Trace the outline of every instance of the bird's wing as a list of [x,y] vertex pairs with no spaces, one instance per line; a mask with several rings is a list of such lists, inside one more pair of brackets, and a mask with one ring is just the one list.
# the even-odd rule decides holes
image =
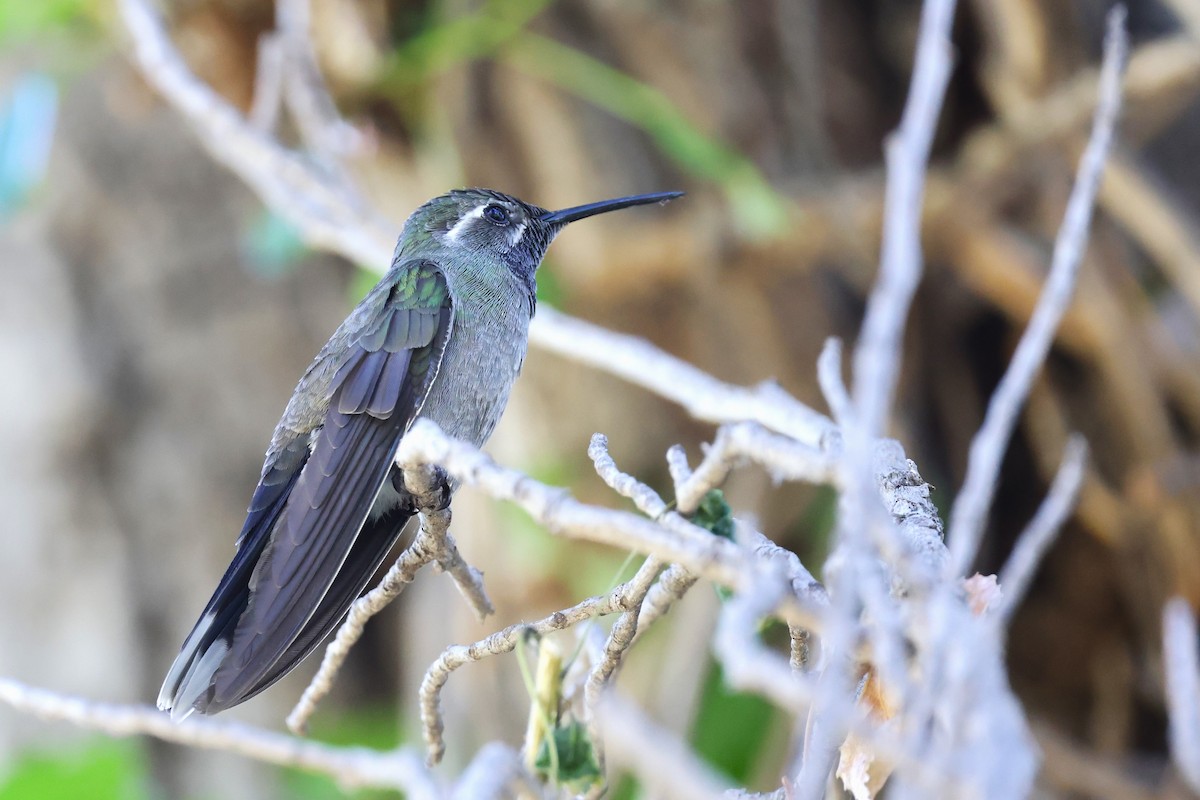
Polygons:
[[351,339],[331,384],[328,412],[310,450],[308,437],[298,437],[281,448],[255,490],[234,559],[167,677],[159,702],[180,717],[194,708],[209,713],[229,708],[280,676],[272,666],[294,647],[314,612],[318,609],[351,551],[391,467],[398,441],[418,412],[438,371],[453,324],[453,309],[445,278],[434,262],[418,261],[399,269],[395,284],[378,288],[389,293]]

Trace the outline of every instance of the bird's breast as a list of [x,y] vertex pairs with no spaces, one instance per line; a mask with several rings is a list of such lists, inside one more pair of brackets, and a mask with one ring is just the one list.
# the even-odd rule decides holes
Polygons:
[[523,363],[527,347],[529,316],[527,309],[515,304],[513,308],[462,309],[456,313],[455,324],[437,375],[419,415],[432,421],[448,434],[481,446],[491,434],[506,406],[510,391]]

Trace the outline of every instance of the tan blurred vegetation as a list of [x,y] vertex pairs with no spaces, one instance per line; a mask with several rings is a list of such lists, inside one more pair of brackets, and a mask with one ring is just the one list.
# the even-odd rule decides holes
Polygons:
[[[650,340],[726,380],[748,384],[770,378],[819,408],[814,363],[826,335],[854,335],[877,260],[882,195],[881,146],[904,101],[918,4],[896,0],[567,0],[417,1],[313,0],[314,46],[340,108],[361,134],[349,162],[373,201],[400,222],[416,204],[455,185],[488,185],[551,208],[631,192],[684,188],[690,196],[660,213],[602,217],[561,237],[542,272],[543,302]],[[28,68],[49,71],[63,88],[59,126],[44,186],[0,231],[0,330],[3,541],[0,672],[109,698],[147,700],[226,560],[269,433],[298,374],[350,305],[354,270],[329,258],[303,254],[266,273],[248,243],[268,221],[244,188],[210,161],[114,50],[109,8],[84,4],[83,20],[0,45],[0,82]],[[1164,600],[1177,592],[1200,605],[1200,157],[1200,2],[1131,2],[1133,44],[1120,141],[1108,168],[1079,291],[1009,454],[980,571],[994,572],[1055,474],[1068,433],[1083,432],[1094,455],[1077,514],[1045,563],[1010,635],[1010,672],[1044,746],[1047,797],[1185,797],[1166,766],[1158,624]],[[1105,2],[978,0],[961,4],[956,30],[959,63],[940,128],[925,209],[926,274],[911,319],[895,434],[946,498],[961,481],[968,443],[1039,291],[1092,108]],[[511,511],[465,496],[454,521],[465,554],[485,570],[498,617],[478,627],[444,585],[425,580],[371,627],[325,717],[400,708],[401,730],[411,730],[415,682],[440,649],[605,589],[624,555],[552,541]],[[710,432],[660,400],[535,350],[491,449],[501,459],[606,503],[583,455],[590,433],[605,430],[624,468],[663,484],[662,451],[677,440],[694,449]],[[705,649],[716,598],[692,597],[621,680],[671,729],[700,730],[711,679]],[[254,99],[257,40],[274,24],[269,1],[190,0],[171,4],[176,40],[198,74],[245,110]],[[450,762],[491,738],[519,739],[526,700],[511,662],[465,668],[446,693]],[[821,555],[830,497],[798,487],[775,492],[764,474],[729,487],[735,511],[758,514],[763,531],[805,556]],[[199,796],[237,786],[254,796],[299,790],[237,760],[157,748],[147,762],[168,795]],[[246,707],[245,717],[277,724],[313,667]],[[754,724],[774,726],[776,749],[752,754],[746,780],[778,773],[788,721],[761,713]],[[0,747],[51,735],[2,718]],[[654,656],[667,648],[696,654],[667,666]]]

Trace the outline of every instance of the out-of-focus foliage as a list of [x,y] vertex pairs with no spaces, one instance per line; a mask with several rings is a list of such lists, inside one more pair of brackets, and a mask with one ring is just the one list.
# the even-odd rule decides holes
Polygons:
[[36,2],[13,1],[0,3],[0,45],[43,34],[76,31],[86,28],[89,19],[97,8],[96,0],[40,0]]
[[146,757],[141,742],[95,738],[85,745],[74,745],[49,751],[24,753],[0,777],[0,800],[75,800],[85,795],[90,800],[148,800],[155,796],[146,782]]

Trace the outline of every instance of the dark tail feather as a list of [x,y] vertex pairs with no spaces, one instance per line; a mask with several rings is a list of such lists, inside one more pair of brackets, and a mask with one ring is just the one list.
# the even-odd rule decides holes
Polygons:
[[[397,508],[383,514],[376,520],[367,521],[335,580],[315,612],[294,642],[258,683],[240,697],[227,704],[228,708],[244,701],[268,688],[288,673],[326,639],[344,620],[351,606],[364,592],[371,578],[379,568],[401,534],[405,525],[413,515]],[[214,713],[227,707],[223,704],[220,708],[210,706],[204,713]]]
[[216,698],[212,677],[227,655],[237,626],[248,605],[254,564],[264,554],[262,546],[254,553],[248,552],[231,566],[222,582],[219,599],[216,595],[185,644],[163,687],[159,700],[160,708],[172,710],[172,717],[178,721],[197,709],[203,714],[217,713],[245,701],[271,686],[289,672],[336,629],[397,541],[406,523],[413,515],[401,507],[396,507],[365,523],[336,577],[311,617],[276,663],[255,683],[242,692],[230,697]]

